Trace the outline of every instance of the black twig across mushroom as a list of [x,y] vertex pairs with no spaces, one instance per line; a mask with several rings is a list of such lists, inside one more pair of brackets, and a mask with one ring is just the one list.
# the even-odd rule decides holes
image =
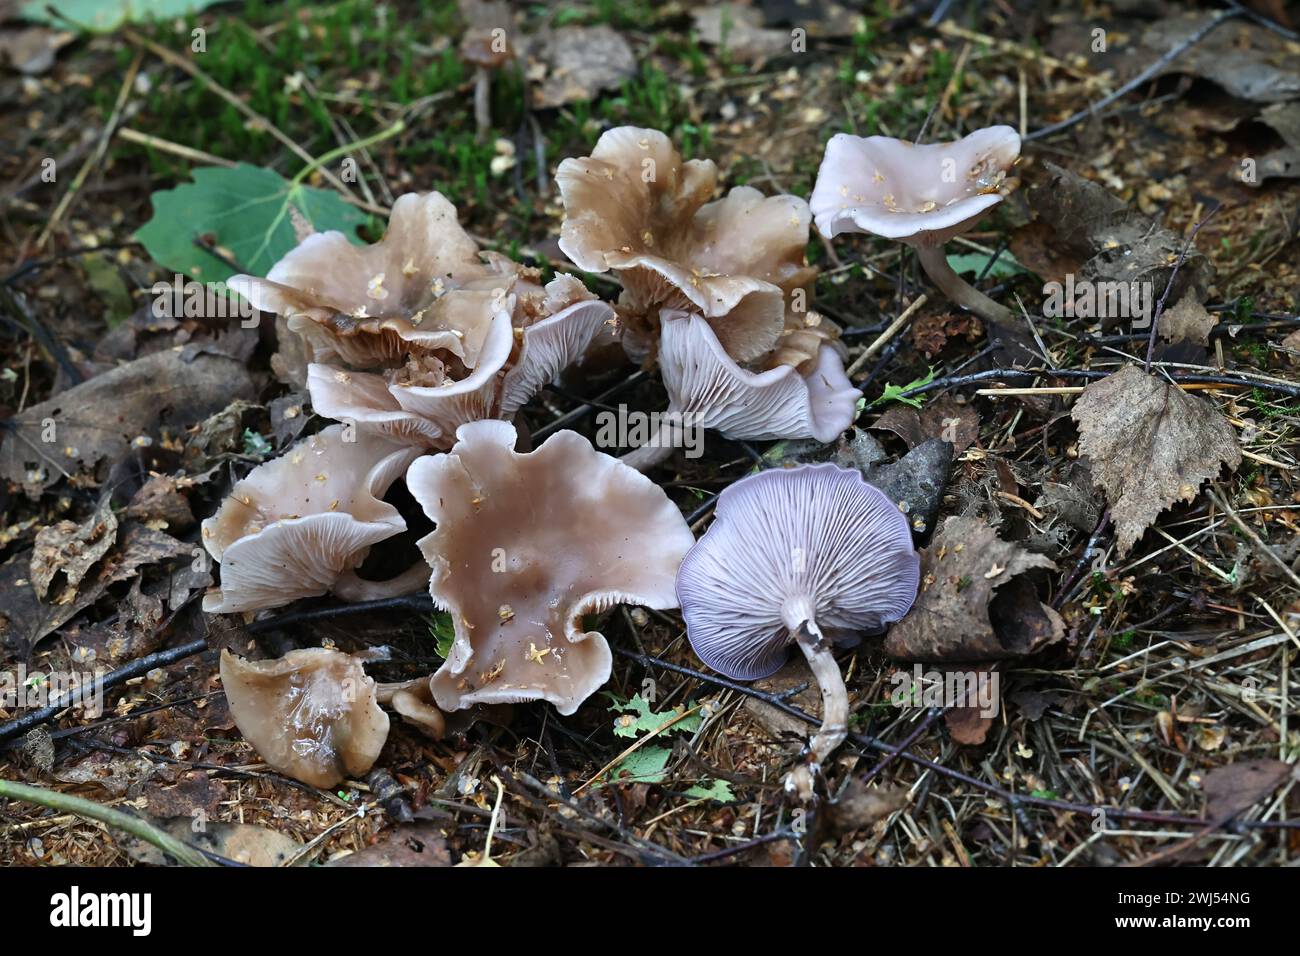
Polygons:
[[786,779],[786,789],[803,801],[811,800],[821,764],[846,736],[848,712],[847,692],[831,650],[836,643],[855,644],[863,631],[874,631],[902,618],[913,605],[919,581],[919,559],[912,546],[908,522],[895,504],[854,470],[824,464],[761,472],[730,485],[718,498],[715,522],[681,562],[676,591],[693,649],[710,667],[735,680],[752,680],[771,675],[785,662],[791,642],[802,650],[822,691],[824,723],[808,744],[807,757]]

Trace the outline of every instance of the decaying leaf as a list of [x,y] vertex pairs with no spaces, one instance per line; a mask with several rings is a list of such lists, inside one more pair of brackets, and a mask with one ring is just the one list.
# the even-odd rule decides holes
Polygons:
[[93,573],[86,575],[71,600],[61,604],[43,604],[37,596],[29,571],[30,559],[21,554],[0,567],[0,643],[24,654],[39,641],[100,599],[111,585],[131,578],[143,566],[182,556],[191,557],[195,548],[164,533],[136,525],[127,525],[116,548],[102,559]]
[[743,62],[758,61],[791,51],[791,35],[789,31],[765,28],[762,11],[730,2],[714,6],[698,8],[692,11],[695,29],[701,42],[724,49],[728,56]]
[[1241,454],[1233,428],[1207,400],[1186,393],[1172,383],[1147,374],[1135,366],[1130,366],[1087,386],[1071,412],[1081,431],[1080,451],[1090,459],[1095,481],[1105,490],[1110,506],[1120,555],[1126,554],[1159,514],[1175,502],[1194,500],[1202,483],[1218,474],[1224,463],[1232,471],[1240,464]]
[[1206,797],[1205,819],[1219,820],[1238,814],[1268,796],[1282,784],[1294,769],[1292,765],[1277,760],[1259,759],[1242,761],[1213,769],[1205,775],[1203,786]]
[[[67,597],[68,602],[75,596],[78,586],[89,570],[105,555],[115,542],[118,523],[112,509],[109,496],[105,495],[95,513],[81,525],[66,520],[44,528],[36,536],[31,563],[31,578],[38,597],[45,600],[53,577],[61,570],[68,586]],[[62,599],[56,603],[68,603]]]
[[96,472],[100,463],[114,463],[125,456],[134,444],[144,450],[165,437],[164,431],[174,438],[236,398],[253,398],[254,388],[245,364],[228,357],[204,353],[186,362],[178,352],[168,351],[150,355],[121,366],[74,387],[13,417],[0,451],[0,476],[22,485],[34,497],[64,476],[85,470]]
[[1242,177],[1247,185],[1258,187],[1268,178],[1300,178],[1300,102],[1274,104],[1261,112],[1256,119],[1274,129],[1284,141],[1284,146],[1259,157],[1253,177]]
[[1170,342],[1188,342],[1201,345],[1207,345],[1210,331],[1214,328],[1218,321],[1217,317],[1211,313],[1193,296],[1186,295],[1161,314],[1159,322],[1159,335]]
[[[1062,290],[1063,313],[1098,320],[1108,326],[1121,319],[1154,314],[1155,302],[1164,292],[1187,241],[1143,214],[1128,209],[1123,201],[1095,183],[1046,161],[1047,181],[1032,190],[1031,201],[1041,222],[1052,228],[1051,242],[1065,255],[1081,261],[1076,282]],[[1178,301],[1189,295],[1201,302],[1213,270],[1208,259],[1190,247],[1173,283],[1169,301]]]
[[602,90],[615,88],[636,74],[636,58],[625,38],[607,25],[590,26],[566,26],[549,32],[543,39],[537,55],[546,67],[546,75],[535,97],[535,105],[542,108],[558,107],[574,101],[591,99]]
[[[1219,25],[1200,41],[1187,48],[1161,71],[1167,73],[1188,73],[1214,82],[1235,97],[1260,102],[1284,101],[1300,95],[1300,63],[1287,40],[1261,26],[1243,19]],[[1170,17],[1154,25],[1144,32],[1141,43],[1157,57],[1176,47],[1184,46],[1187,39],[1203,27],[1217,12],[1205,11]]]
[[1074,462],[1064,480],[1059,482],[1044,480],[1041,484],[1041,494],[1032,504],[1050,518],[1056,518],[1080,532],[1091,532],[1100,520],[1101,508],[1090,470],[1085,464]]
[[1059,615],[1038,600],[1032,586],[1018,577],[1030,569],[1056,567],[1051,561],[998,538],[994,529],[981,519],[953,515],[945,520],[928,548],[921,552],[921,588],[911,612],[891,629],[884,642],[884,652],[897,659],[923,661],[982,661],[1024,656],[1062,639],[1064,628]]
[[939,438],[952,444],[954,458],[978,439],[980,422],[979,414],[971,404],[960,404],[946,396],[918,410],[902,405],[893,405],[883,413],[871,427],[891,431],[904,440],[911,449],[929,439]]
[[378,842],[357,852],[330,860],[326,865],[332,867],[446,867],[451,865],[449,848],[439,826],[429,823],[418,822],[397,826],[384,832]]

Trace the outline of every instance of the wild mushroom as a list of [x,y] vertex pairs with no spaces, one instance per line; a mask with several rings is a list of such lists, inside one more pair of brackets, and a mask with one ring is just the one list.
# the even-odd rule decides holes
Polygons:
[[362,581],[353,570],[364,560],[370,546],[402,532],[407,527],[396,509],[381,498],[420,451],[361,433],[348,442],[344,425],[334,425],[294,445],[284,456],[259,466],[237,484],[216,513],[202,523],[202,540],[209,554],[222,565],[221,587],[204,596],[204,611],[226,613],[264,609],[332,591],[350,601],[418,591],[426,579],[422,563],[386,583]]
[[[862,394],[846,377],[840,355],[833,345],[824,342],[817,350],[815,365],[804,374],[784,363],[758,373],[741,368],[727,353],[707,322],[697,315],[673,311],[663,311],[659,363],[669,399],[669,413],[665,421],[718,430],[726,437],[744,440],[812,438],[829,443],[853,423]],[[625,463],[642,471],[666,457],[672,445],[658,433],[651,441],[623,457]]]
[[786,780],[786,788],[805,801],[812,797],[814,779],[825,759],[842,741],[847,731],[848,695],[831,649],[834,642],[856,643],[861,631],[876,630],[905,616],[916,596],[920,568],[906,518],[884,494],[866,482],[857,471],[824,464],[764,471],[736,482],[719,495],[713,524],[680,564],[676,588],[692,649],[706,664],[733,680],[755,680],[772,674],[784,663],[791,643],[799,645],[823,693],[823,723],[807,747],[808,762],[798,766]]
[[460,57],[475,68],[474,111],[478,136],[483,139],[491,128],[491,100],[490,73],[516,58],[516,53],[509,39],[512,18],[509,4],[504,2],[485,2],[481,0],[460,0],[460,13],[469,23],[460,45]]
[[230,284],[256,307],[287,317],[288,328],[307,342],[311,360],[304,373],[316,412],[406,444],[434,450],[451,446],[457,425],[480,417],[510,417],[564,367],[579,359],[613,322],[614,312],[570,275],[560,275],[542,288],[537,270],[524,268],[495,253],[482,253],[458,224],[454,207],[438,193],[399,197],[383,240],[372,246],[356,247],[338,232],[311,235],[272,268],[267,279],[238,276]]
[[596,450],[575,432],[558,431],[532,453],[515,453],[516,430],[506,422],[486,420],[462,425],[450,453],[418,459],[407,474],[408,488],[437,528],[418,543],[432,569],[430,592],[436,605],[452,613],[456,634],[448,659],[429,681],[435,702],[445,712],[477,704],[548,700],[567,716],[608,679],[613,659],[601,633],[584,629],[583,617],[624,602],[662,609],[675,606],[673,583],[679,562],[694,540],[678,510],[654,482]]
[[389,719],[377,704],[375,682],[365,674],[360,662],[349,654],[322,648],[292,650],[277,660],[252,662],[222,650],[220,673],[230,712],[241,733],[270,767],[302,782],[322,788],[331,788],[346,777],[360,777],[370,770],[383,747],[389,731]]
[[1019,158],[1020,137],[1009,125],[978,130],[952,143],[921,145],[884,136],[859,137],[839,133],[829,140],[809,203],[819,232],[829,240],[844,232],[862,232],[902,241],[915,249],[924,270],[952,301],[989,321],[1008,327],[1016,323],[1016,315],[969,285],[953,271],[942,251],[947,240],[967,231],[1019,184],[1009,174]]
[[812,274],[804,259],[810,216],[806,202],[793,195],[766,197],[750,186],[735,187],[725,198],[709,203],[716,184],[717,168],[711,160],[683,161],[666,134],[651,129],[620,127],[603,133],[589,157],[564,159],[555,174],[566,211],[559,246],[574,263],[588,272],[617,271],[624,288],[616,307],[625,325],[624,344],[630,356],[637,361],[653,356],[661,308],[698,312],[710,324],[729,354],[740,363],[750,361],[773,350],[784,327],[787,293],[808,283]]

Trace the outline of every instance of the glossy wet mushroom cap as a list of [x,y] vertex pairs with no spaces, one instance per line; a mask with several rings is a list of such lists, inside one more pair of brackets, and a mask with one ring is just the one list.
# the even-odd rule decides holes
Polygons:
[[292,650],[277,660],[253,662],[223,651],[219,667],[230,712],[242,734],[268,765],[292,778],[322,788],[333,787],[346,777],[361,777],[374,765],[387,737],[390,720],[377,704],[374,680],[366,676],[360,662],[346,653],[322,648]]

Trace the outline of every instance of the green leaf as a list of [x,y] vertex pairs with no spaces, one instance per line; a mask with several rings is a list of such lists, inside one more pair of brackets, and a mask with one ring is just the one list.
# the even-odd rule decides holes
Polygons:
[[429,628],[431,637],[435,640],[435,653],[444,660],[449,656],[455,636],[454,623],[449,612],[436,611],[431,615]]
[[640,748],[627,756],[608,772],[606,779],[610,782],[625,783],[659,783],[663,781],[668,761],[671,755],[671,748],[649,745]]
[[731,784],[727,781],[718,779],[713,781],[706,785],[697,783],[686,791],[686,796],[694,798],[709,799],[724,803],[735,802],[736,798],[731,788]]
[[918,408],[922,407],[923,402],[921,398],[905,396],[904,393],[912,389],[926,385],[933,381],[935,377],[933,368],[931,368],[924,377],[912,381],[902,386],[887,383],[883,394],[871,403],[873,406],[883,404],[892,401],[897,401]]
[[261,434],[251,429],[246,428],[243,434],[244,451],[246,455],[260,459],[265,459],[273,453],[273,447]]
[[[652,705],[639,694],[625,702],[621,702],[616,698],[610,709],[614,712],[625,714],[614,721],[614,732],[616,736],[634,738],[640,734],[653,732],[685,710],[680,706],[672,711],[655,712]],[[695,732],[702,724],[702,715],[697,712],[676,722],[666,729],[663,733],[680,732]]]
[[47,23],[64,30],[70,26],[70,21],[88,30],[99,32],[108,32],[116,29],[124,23],[175,19],[207,8],[220,0],[29,0],[22,8],[23,20]]
[[116,265],[106,257],[92,255],[85,258],[83,262],[89,284],[106,307],[106,321],[109,328],[115,328],[123,321],[128,318],[133,310],[133,303],[129,292]]
[[369,219],[366,214],[345,202],[336,193],[287,181],[274,171],[242,163],[232,168],[200,167],[193,172],[193,182],[152,194],[154,215],[135,235],[159,265],[202,282],[224,281],[236,271],[195,243],[200,237],[224,251],[234,263],[254,276],[264,276],[276,262],[298,244],[290,212],[291,207],[318,231],[339,230],[357,245],[361,243],[354,230]]
[[1003,251],[986,274],[984,271],[990,259],[989,255],[981,253],[967,253],[950,255],[946,257],[948,263],[956,273],[972,272],[977,276],[983,275],[995,278],[1007,278],[1022,274],[1030,274],[1029,270],[1019,263],[1010,252]]

